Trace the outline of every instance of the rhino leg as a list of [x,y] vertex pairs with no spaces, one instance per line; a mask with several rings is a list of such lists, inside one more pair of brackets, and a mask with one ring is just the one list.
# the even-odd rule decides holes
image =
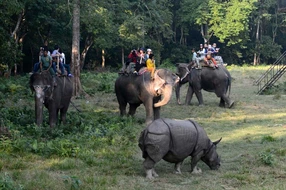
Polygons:
[[153,167],[152,172],[153,177],[158,177],[159,176],[156,172],[154,168]]
[[154,178],[152,174],[152,169],[146,169],[146,178],[150,180],[153,180]]
[[201,151],[201,152],[196,155],[197,156],[192,157],[191,164],[191,172],[193,172],[197,164],[201,158],[203,154],[203,151]]
[[[149,179],[154,179],[153,174],[153,173],[156,174],[155,170],[154,169],[155,162],[148,156],[147,156],[144,161],[143,164],[146,174],[146,178]],[[154,176],[156,176],[155,174]]]
[[196,166],[195,167],[191,173],[194,174],[201,174],[202,172],[202,170]]
[[181,169],[180,169],[182,162],[179,162],[175,164],[175,173],[177,174],[181,174]]

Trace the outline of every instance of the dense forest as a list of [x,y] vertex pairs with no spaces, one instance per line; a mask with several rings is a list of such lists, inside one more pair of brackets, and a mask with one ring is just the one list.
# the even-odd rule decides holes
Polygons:
[[80,2],[80,65],[82,69],[93,69],[97,67],[109,67],[120,68],[131,49],[143,47],[152,49],[155,55],[156,63],[164,63],[173,64],[177,62],[186,62],[190,60],[192,47],[198,49],[200,43],[217,43],[221,53],[226,63],[239,65],[246,64],[271,64],[286,48],[286,41],[284,37],[286,30],[286,3],[282,0],[149,0],[80,0],[1,0],[0,5],[0,69],[13,69],[17,65],[17,72],[31,72],[34,63],[38,61],[38,54],[40,46],[47,45],[52,50],[55,45],[59,45],[65,53],[68,60],[71,59],[72,48],[73,14],[74,2]]

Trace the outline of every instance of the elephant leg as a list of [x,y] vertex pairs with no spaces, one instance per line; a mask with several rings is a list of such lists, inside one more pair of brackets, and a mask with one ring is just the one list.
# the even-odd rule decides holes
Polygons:
[[192,87],[190,86],[189,85],[187,93],[186,98],[185,104],[190,105],[193,95],[194,91]]
[[149,156],[147,156],[143,163],[144,168],[146,173],[146,178],[149,179],[154,179],[153,174],[154,172],[154,174],[156,173],[157,175],[158,177],[158,175],[155,171],[154,169],[155,163]]
[[181,83],[177,83],[175,87],[176,97],[177,103],[180,105],[181,104],[180,99],[180,89],[182,85]]
[[119,104],[120,115],[122,116],[126,115],[126,110],[127,102],[123,101],[120,101]]
[[60,110],[60,122],[62,122],[65,126],[66,122],[66,115],[68,108],[69,107],[65,107],[61,109]]
[[220,100],[219,107],[223,107],[224,109],[225,105],[225,102],[223,98],[220,98]]
[[53,108],[49,108],[49,123],[51,128],[54,128],[56,125],[57,118],[58,110],[54,108],[53,110]]
[[[160,117],[160,108],[162,107],[153,107],[154,116],[154,120],[157,119],[161,118]],[[153,100],[154,104],[160,101],[161,98],[159,97],[155,97]]]
[[230,108],[234,105],[234,101],[229,98],[226,94],[223,94],[222,97],[225,102],[228,106],[228,108]]
[[154,106],[154,120],[161,118],[160,117],[160,108],[162,107],[157,107],[155,108]]
[[202,93],[201,90],[194,90],[195,92],[195,94],[198,100],[200,106],[204,104],[203,99]]
[[140,104],[129,104],[130,108],[129,109],[128,115],[133,116],[134,116],[135,113],[138,106],[139,108]]
[[148,98],[147,100],[143,101],[144,107],[145,105],[146,115],[146,125],[149,125],[154,119],[154,113],[153,102],[153,98]]

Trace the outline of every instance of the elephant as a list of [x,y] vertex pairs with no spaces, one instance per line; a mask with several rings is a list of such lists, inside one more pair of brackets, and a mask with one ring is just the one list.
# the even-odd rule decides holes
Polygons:
[[[166,105],[170,101],[172,94],[172,89],[176,82],[177,83],[179,79],[177,75],[166,69],[157,69],[154,74],[154,78],[151,80],[151,73],[147,71],[140,75],[134,74],[125,75],[121,75],[116,79],[115,86],[115,91],[119,106],[121,116],[126,115],[126,107],[129,103],[129,110],[128,115],[134,116],[136,110],[142,103],[145,107],[146,113],[146,124],[150,123],[155,119],[160,118],[160,107]],[[161,101],[161,96],[163,97]],[[141,71],[138,72],[141,73]]]
[[[199,102],[199,106],[204,104],[202,95],[201,91],[202,89],[209,92],[214,92],[220,99],[219,107],[226,107],[231,108],[234,104],[234,100],[230,99],[231,83],[231,76],[229,72],[223,64],[218,64],[216,69],[208,66],[204,66],[199,69],[193,66],[193,62],[189,64],[178,64],[177,66],[178,74],[181,79],[181,85],[188,82],[189,86],[186,98],[186,104],[190,104],[194,92]],[[180,104],[180,85],[176,85],[176,93],[177,103]],[[228,95],[227,93],[228,90]]]
[[220,166],[220,159],[216,151],[216,145],[220,142],[222,138],[214,142],[209,139],[204,129],[196,122],[192,120],[174,120],[166,118],[161,118],[155,120],[146,128],[142,131],[138,141],[138,145],[142,151],[142,155],[144,159],[143,165],[146,173],[146,178],[151,179],[159,175],[155,172],[154,165],[162,159],[168,162],[175,163],[175,173],[181,174],[180,166],[185,159],[190,156],[192,157],[191,162],[191,173],[201,173],[201,169],[197,168],[197,163],[201,160],[209,166],[213,170],[217,170]]
[[30,80],[29,82],[32,92],[35,92],[35,109],[36,123],[39,127],[43,122],[43,104],[48,109],[49,115],[49,124],[51,128],[55,127],[58,120],[58,113],[60,110],[60,120],[64,125],[66,122],[66,115],[71,99],[73,91],[73,83],[71,78],[63,76],[64,77],[55,77],[57,86],[54,85],[52,77],[49,72],[42,72],[40,73],[35,73],[30,76]]

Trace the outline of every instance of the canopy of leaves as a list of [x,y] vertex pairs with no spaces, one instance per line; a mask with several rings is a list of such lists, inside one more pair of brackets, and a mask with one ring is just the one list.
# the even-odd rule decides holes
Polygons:
[[[179,61],[188,60],[191,48],[198,47],[199,43],[203,43],[202,29],[206,30],[206,34],[210,39],[211,43],[217,42],[221,49],[220,52],[225,60],[229,60],[233,63],[245,62],[250,63],[254,52],[260,52],[262,62],[269,62],[277,57],[286,47],[286,41],[282,39],[286,31],[286,14],[279,11],[278,0],[181,0],[177,1],[173,0],[93,0],[89,1],[81,1],[81,51],[85,46],[86,39],[92,40],[92,44],[85,62],[101,62],[101,49],[106,50],[106,65],[117,65],[121,63],[122,50],[129,52],[131,48],[149,47],[154,51],[156,59],[161,61],[168,60],[174,63]],[[9,65],[10,67],[16,63],[22,66],[23,71],[29,71],[33,64],[37,62],[39,47],[47,43],[50,50],[56,44],[61,47],[69,60],[71,51],[72,27],[72,10],[71,1],[63,0],[1,0],[0,5],[0,63]],[[258,21],[260,21],[260,36],[256,40]]]

